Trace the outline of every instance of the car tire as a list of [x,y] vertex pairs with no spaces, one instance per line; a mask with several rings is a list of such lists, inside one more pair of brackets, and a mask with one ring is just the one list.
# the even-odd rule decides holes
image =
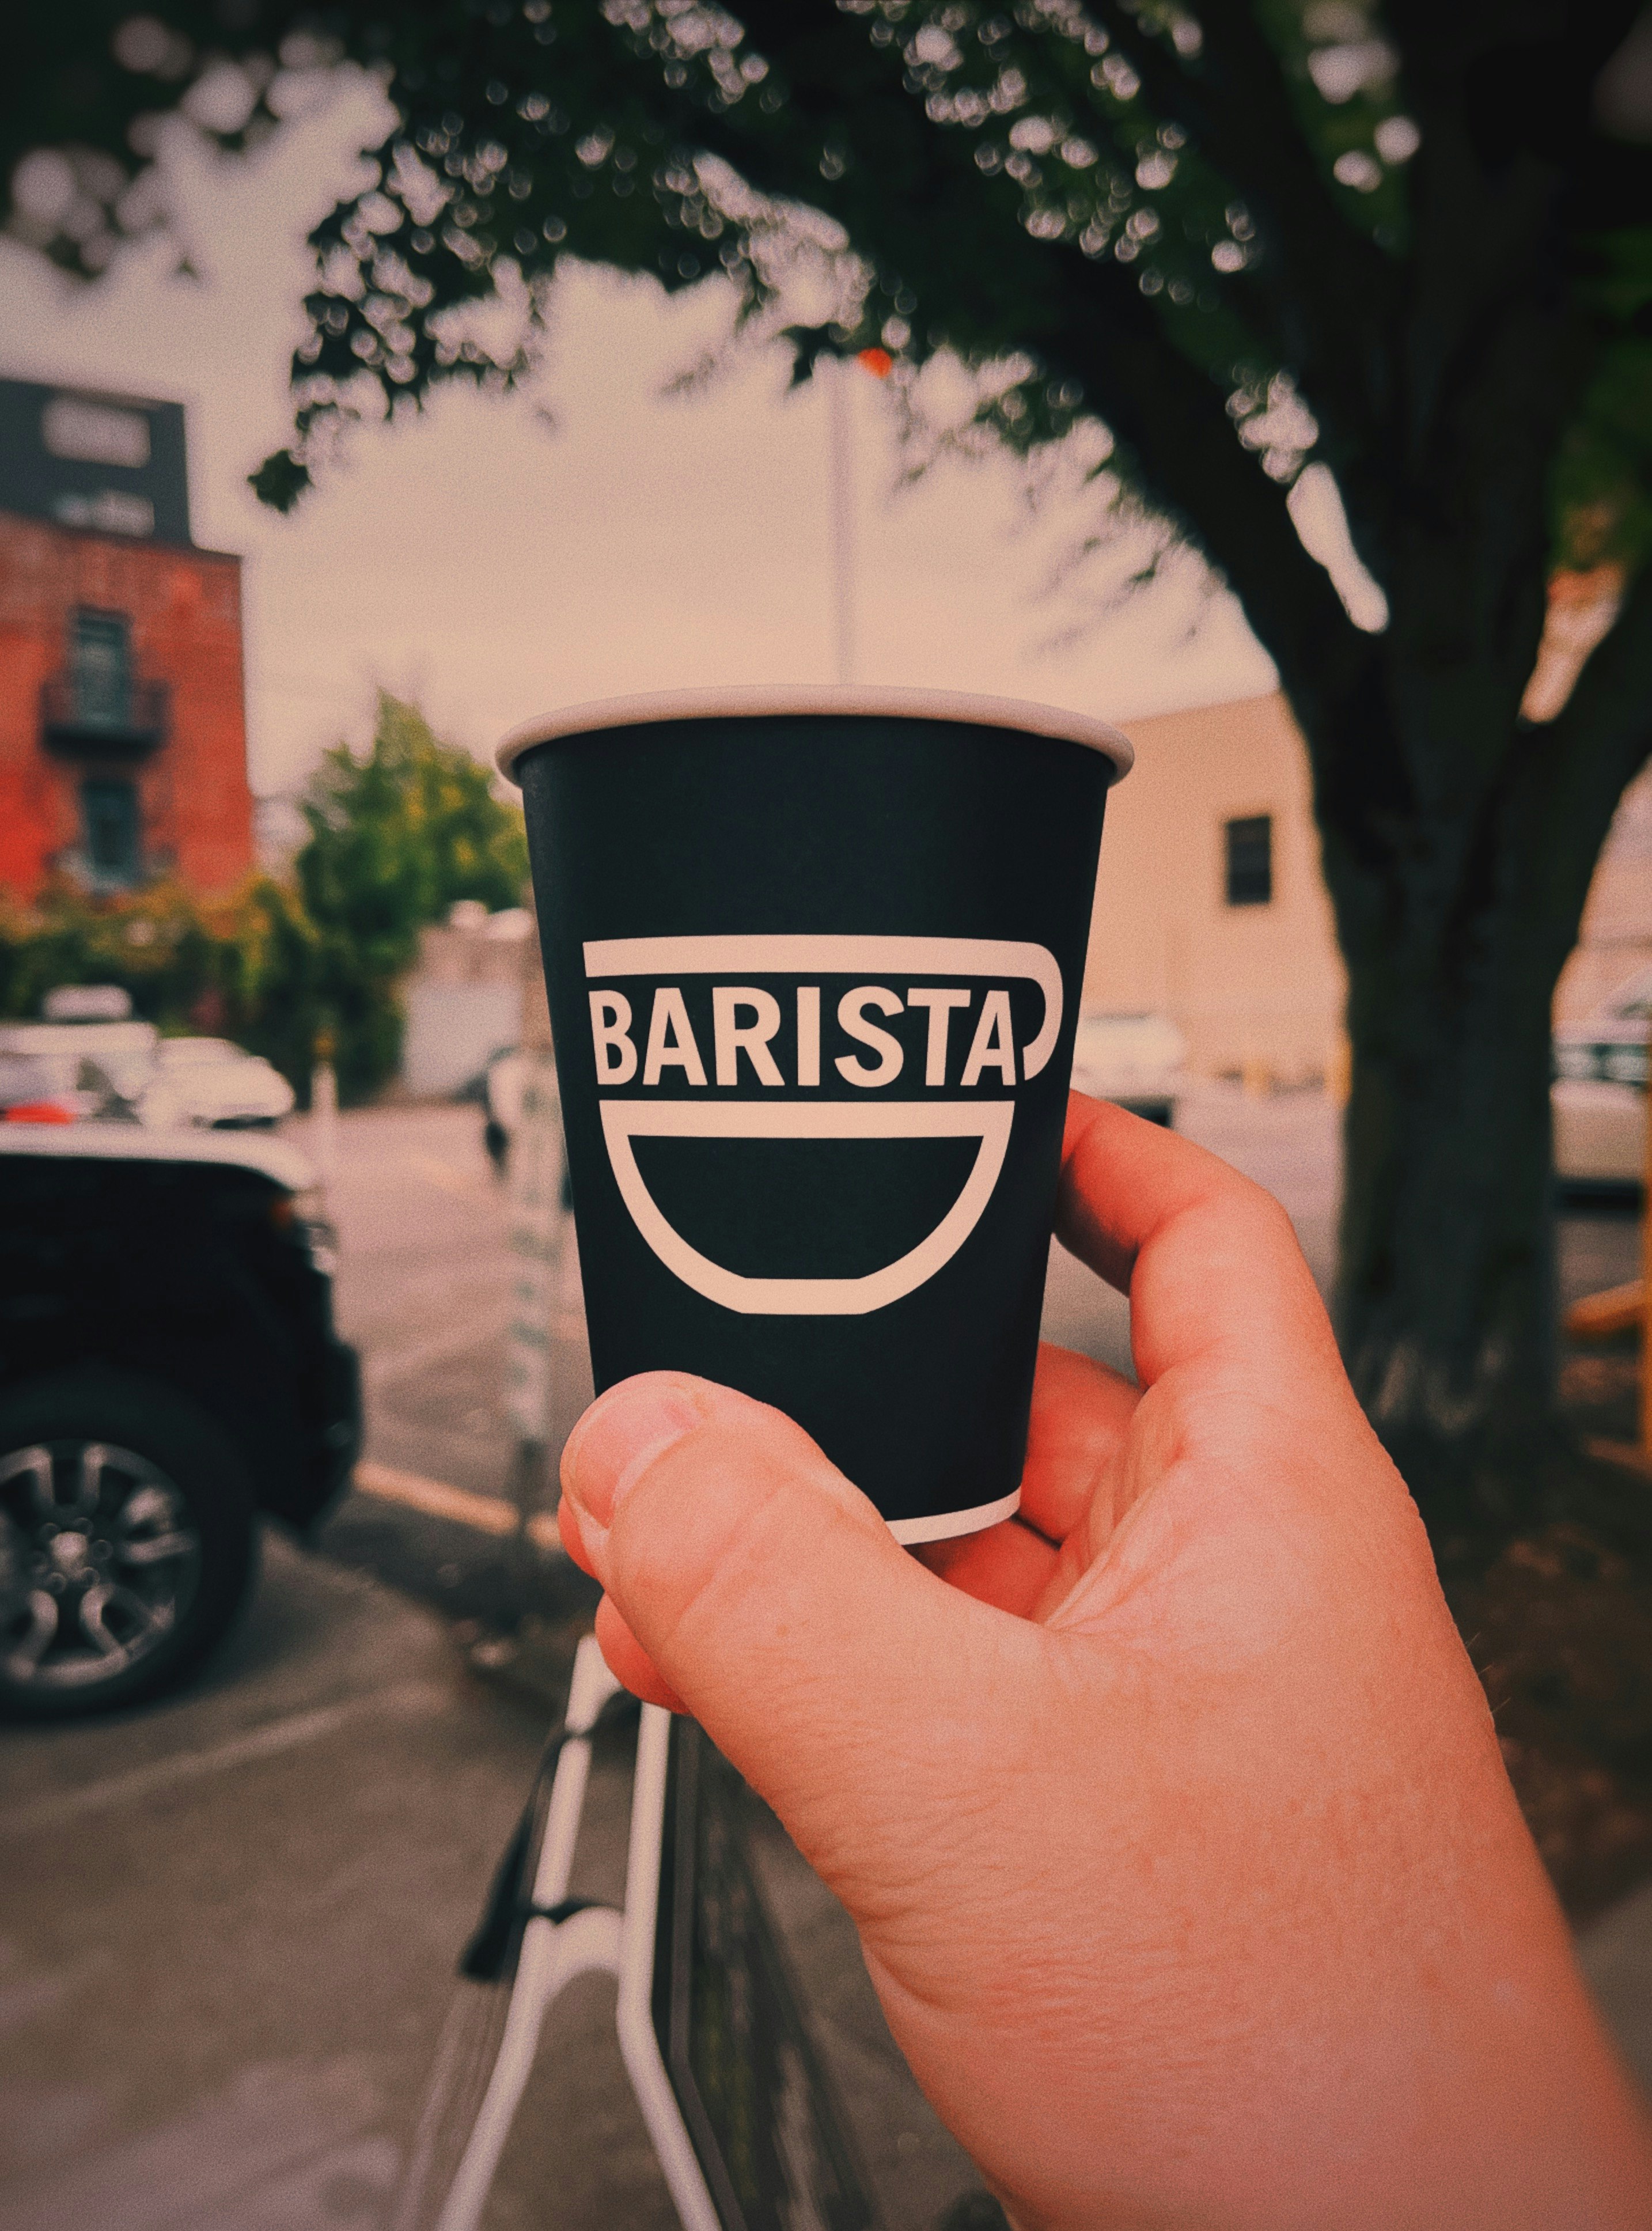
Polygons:
[[0,1718],[57,1722],[145,1702],[183,1683],[222,1639],[246,1603],[257,1572],[258,1535],[253,1491],[245,1462],[223,1430],[203,1409],[158,1381],[88,1368],[16,1387],[0,1395]]

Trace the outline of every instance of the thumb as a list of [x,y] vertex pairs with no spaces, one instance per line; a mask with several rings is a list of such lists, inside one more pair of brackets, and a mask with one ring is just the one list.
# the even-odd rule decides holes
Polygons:
[[[611,1606],[598,1628],[615,1670],[649,1690],[647,1670],[687,1710],[784,1822],[799,1847],[852,1907],[899,1892],[937,1842],[925,1829],[945,1818],[1001,1747],[992,1700],[1027,1695],[1030,1684],[1006,1677],[1005,1656],[1033,1655],[1038,1630],[948,1588],[900,1548],[870,1503],[783,1413],[716,1384],[674,1373],[652,1373],[612,1387],[581,1419],[562,1457],[565,1516]],[[638,1667],[611,1613],[616,1610],[648,1663]]]

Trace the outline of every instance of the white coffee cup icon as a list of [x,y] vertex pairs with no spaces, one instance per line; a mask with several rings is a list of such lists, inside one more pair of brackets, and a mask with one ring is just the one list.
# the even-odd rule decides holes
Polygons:
[[[616,1183],[636,1228],[655,1254],[685,1285],[723,1308],[747,1316],[855,1316],[885,1307],[920,1287],[956,1255],[981,1219],[1002,1172],[1014,1122],[1015,1102],[1005,1096],[932,1097],[926,1090],[921,1097],[854,1102],[789,1096],[783,1100],[660,1098],[603,1093],[600,1104],[603,1131]],[[732,1271],[691,1245],[663,1214],[642,1177],[632,1141],[661,1137],[711,1140],[889,1140],[977,1138],[980,1144],[965,1183],[951,1207],[920,1242],[877,1270],[854,1277],[759,1277]],[[1038,1075],[1054,1051],[1063,1009],[1058,964],[1044,946],[1013,941],[818,934],[663,937],[587,941],[583,949],[588,982],[604,983],[628,977],[855,976],[1031,980],[1042,992],[1043,1014],[1037,1031],[1016,1054],[1003,1040],[999,1072],[1010,1082]]]

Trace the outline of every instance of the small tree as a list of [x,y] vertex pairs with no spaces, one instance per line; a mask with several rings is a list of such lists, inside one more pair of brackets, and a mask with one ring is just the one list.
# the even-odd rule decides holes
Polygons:
[[380,691],[371,747],[364,757],[342,742],[326,753],[299,803],[310,837],[296,856],[294,868],[310,915],[320,928],[346,931],[366,964],[395,973],[411,960],[419,926],[438,920],[459,900],[476,900],[492,910],[521,904],[528,874],[521,812],[494,794],[491,773],[462,748],[440,742],[418,709]]
[[419,930],[462,899],[480,902],[493,910],[521,903],[527,879],[526,841],[520,811],[494,796],[489,772],[462,748],[440,742],[418,709],[381,691],[371,747],[364,757],[342,742],[326,753],[300,803],[311,834],[294,860],[294,874],[319,943],[313,996],[334,1031],[341,1090],[358,1098],[392,1074],[399,1057],[402,1025],[397,984],[416,957]]
[[[760,311],[793,254],[840,256],[836,320],[792,338],[804,371],[816,352],[882,345],[908,370],[939,347],[999,368],[979,419],[1016,447],[1061,436],[1086,409],[1106,420],[1127,482],[1228,579],[1275,663],[1309,749],[1327,880],[1349,973],[1353,1068],[1338,1310],[1353,1381],[1434,1519],[1507,1519],[1554,1438],[1549,1005],[1617,798],[1652,747],[1652,568],[1644,564],[1652,472],[1652,121],[1625,0],[438,0],[229,12],[204,0],[160,0],[142,17],[117,4],[25,14],[10,150],[77,143],[32,181],[17,223],[60,261],[86,269],[109,255],[133,129],[193,80],[193,112],[229,146],[257,128],[274,63],[350,55],[377,71],[398,113],[372,184],[318,228],[319,281],[294,366],[300,437],[255,475],[261,495],[286,508],[342,422],[457,376],[503,390],[528,367],[548,276],[562,252],[655,273],[671,288],[719,269]],[[1522,720],[1553,565],[1588,560],[1620,569],[1623,608],[1557,718]],[[1356,625],[1293,525],[1288,491],[1310,457],[1334,475],[1355,546],[1387,605],[1380,632]],[[515,340],[491,347],[464,311],[496,291],[519,311]]]
[[129,993],[135,1013],[167,1034],[223,1033],[269,1058],[300,1089],[307,1074],[317,1005],[318,939],[295,890],[260,874],[229,893],[203,898],[171,882],[117,897],[93,898],[65,883],[49,887],[32,907],[0,902],[0,1016],[37,1019],[45,993],[58,985],[116,984]]

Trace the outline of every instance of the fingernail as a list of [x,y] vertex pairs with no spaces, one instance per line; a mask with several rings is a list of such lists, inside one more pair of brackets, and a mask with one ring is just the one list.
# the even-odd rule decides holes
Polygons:
[[678,1380],[655,1373],[622,1384],[605,1394],[582,1418],[565,1450],[562,1466],[563,1483],[577,1508],[583,1540],[594,1555],[600,1546],[593,1536],[606,1533],[620,1502],[635,1480],[668,1448],[704,1422],[705,1413],[688,1387]]

